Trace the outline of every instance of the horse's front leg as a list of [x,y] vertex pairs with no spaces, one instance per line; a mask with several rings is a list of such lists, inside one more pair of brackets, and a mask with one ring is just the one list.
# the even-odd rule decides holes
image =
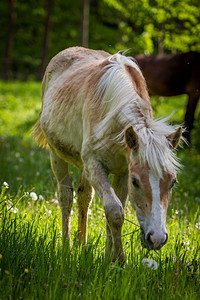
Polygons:
[[[123,208],[125,208],[126,201],[128,192],[128,172],[126,172],[119,175],[113,175],[112,182],[112,186],[115,192],[115,193],[120,200],[122,204]],[[106,250],[106,255],[110,255],[111,252],[112,254],[113,248],[113,241],[111,231],[108,222],[106,222],[107,239]]]
[[125,257],[122,244],[121,235],[122,226],[124,221],[124,210],[123,206],[121,202],[115,193],[109,182],[108,177],[104,168],[102,164],[96,159],[93,157],[84,161],[84,165],[86,174],[89,180],[93,186],[96,192],[101,200],[104,207],[106,218],[111,232],[113,245],[113,260],[115,261],[119,260],[121,262],[125,262]]

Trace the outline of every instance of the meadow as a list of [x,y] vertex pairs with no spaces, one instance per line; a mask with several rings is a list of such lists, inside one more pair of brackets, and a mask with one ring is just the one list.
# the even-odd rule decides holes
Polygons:
[[[168,243],[159,251],[153,251],[149,252],[141,247],[139,225],[134,211],[127,201],[125,220],[123,230],[123,243],[127,260],[124,268],[104,260],[104,250],[106,238],[104,212],[100,201],[96,195],[89,210],[88,244],[79,248],[77,241],[77,213],[76,194],[79,182],[80,171],[70,166],[70,172],[74,188],[74,201],[72,215],[72,233],[70,243],[62,247],[61,218],[56,194],[56,182],[50,167],[48,151],[38,148],[30,135],[31,129],[38,117],[41,105],[41,84],[34,82],[0,82],[0,242],[0,299],[117,299],[200,299],[200,215],[199,211],[200,203],[200,128],[197,122],[192,134],[192,149],[184,147],[177,152],[183,167],[178,177],[178,184],[174,187],[173,196],[168,210],[167,221],[167,226],[169,237]],[[186,96],[170,98],[165,98],[152,97],[152,103],[155,117],[165,117],[175,112],[169,121],[180,124],[183,120]],[[152,259],[157,262],[156,268],[149,268],[142,263],[144,258]],[[198,120],[200,111],[200,106],[195,114]]]

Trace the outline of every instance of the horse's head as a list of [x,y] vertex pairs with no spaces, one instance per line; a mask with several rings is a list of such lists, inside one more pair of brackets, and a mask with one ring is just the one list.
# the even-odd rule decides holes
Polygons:
[[[162,175],[157,174],[153,169],[151,169],[147,163],[141,165],[139,158],[137,154],[139,145],[138,140],[138,136],[131,126],[125,132],[125,138],[129,151],[129,198],[132,205],[136,210],[137,217],[141,227],[142,233],[142,245],[150,249],[159,249],[166,244],[168,237],[165,222],[168,205],[172,194],[172,188],[177,180],[176,177],[176,169],[170,172],[163,170]],[[181,137],[182,131],[180,127],[176,132],[167,137],[170,143],[171,147],[176,148]]]

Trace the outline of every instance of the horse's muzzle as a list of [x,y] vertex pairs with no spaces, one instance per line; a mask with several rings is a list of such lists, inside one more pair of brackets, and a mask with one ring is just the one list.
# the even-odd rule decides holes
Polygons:
[[141,227],[141,243],[143,247],[148,249],[151,250],[159,250],[167,243],[168,239],[168,234],[166,233],[161,233],[157,234],[149,232],[145,237],[145,235],[144,231]]

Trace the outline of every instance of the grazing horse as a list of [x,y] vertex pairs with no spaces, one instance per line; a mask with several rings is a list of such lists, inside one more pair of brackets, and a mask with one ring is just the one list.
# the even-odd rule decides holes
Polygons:
[[162,96],[174,96],[184,94],[188,94],[188,101],[185,116],[185,125],[186,129],[184,134],[189,143],[190,141],[190,134],[193,127],[194,118],[195,112],[198,102],[200,95],[200,53],[194,52],[189,52],[187,53],[179,54],[175,54],[152,55],[148,56],[142,55],[136,55],[135,57],[141,69],[146,80],[148,88],[151,94]]
[[[121,232],[124,219],[124,209],[128,193],[132,205],[136,210],[138,219],[143,232],[146,246],[150,249],[160,249],[167,241],[168,237],[165,223],[166,213],[173,186],[176,181],[176,172],[180,165],[177,160],[174,151],[178,144],[181,137],[182,128],[175,129],[163,120],[153,120],[152,110],[144,79],[139,67],[132,59],[119,54],[111,55],[103,51],[92,50],[79,47],[72,47],[61,52],[52,59],[47,68],[43,79],[42,92],[43,102],[40,117],[33,130],[33,135],[38,143],[49,148],[52,169],[57,179],[58,199],[61,210],[63,235],[68,239],[70,232],[70,213],[73,201],[73,189],[70,179],[68,168],[68,163],[82,170],[82,174],[78,191],[78,207],[79,211],[78,224],[78,237],[80,242],[86,242],[87,219],[93,186],[102,203],[105,211],[107,226],[107,251],[114,261],[119,260],[123,262],[125,258],[122,245]],[[113,174],[112,183],[108,180],[108,173]]]

